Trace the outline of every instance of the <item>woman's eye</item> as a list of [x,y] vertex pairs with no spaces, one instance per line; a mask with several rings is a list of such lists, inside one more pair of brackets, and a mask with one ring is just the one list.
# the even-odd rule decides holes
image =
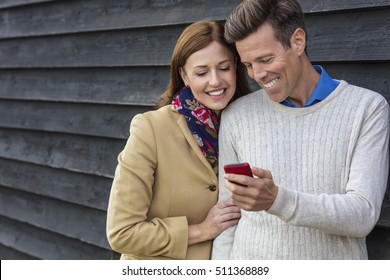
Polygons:
[[200,73],[196,73],[196,76],[200,76],[201,77],[206,75],[206,72],[202,72]]
[[225,68],[220,68],[221,71],[229,71],[230,69],[230,67],[223,67]]

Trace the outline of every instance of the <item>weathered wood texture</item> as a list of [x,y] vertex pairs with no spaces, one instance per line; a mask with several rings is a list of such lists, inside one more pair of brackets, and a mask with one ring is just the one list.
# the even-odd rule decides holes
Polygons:
[[34,4],[41,4],[39,3],[58,1],[56,0],[0,0],[0,8],[7,8],[21,6],[29,5]]
[[[131,29],[70,34],[59,36],[18,38],[3,40],[0,46],[1,68],[49,68],[112,67],[168,65],[171,54],[177,37],[185,25],[176,25],[174,26],[161,26]],[[386,51],[390,49],[390,30],[383,20],[390,18],[390,9],[368,11],[359,11],[347,13],[341,17],[337,14],[329,14],[311,15],[307,17],[309,40],[308,50],[312,61],[371,61],[377,61],[390,60],[390,52]],[[347,32],[352,35],[346,37]],[[326,41],[326,48],[323,46]]]
[[12,69],[0,70],[0,79],[2,86],[0,89],[0,98],[6,98],[41,101],[102,104],[139,105],[148,106],[154,104],[166,86],[166,82],[169,76],[169,68],[166,66],[157,66],[153,67],[97,68],[69,69]]
[[[107,202],[118,154],[122,149],[129,134],[129,124],[133,116],[152,109],[167,85],[170,56],[178,35],[187,24],[206,17],[223,21],[239,0],[209,1],[204,0],[194,1],[95,0],[91,1],[62,0],[0,0],[0,259],[107,259],[119,257],[110,250],[105,235],[105,225]],[[333,77],[378,91],[390,101],[390,30],[388,22],[390,15],[390,1],[334,0],[322,1],[300,0],[305,12],[309,37],[308,51],[313,62],[323,65]],[[372,259],[388,259],[390,255],[390,192],[386,196],[378,225],[368,238],[369,254]],[[252,88],[258,87],[251,81]]]

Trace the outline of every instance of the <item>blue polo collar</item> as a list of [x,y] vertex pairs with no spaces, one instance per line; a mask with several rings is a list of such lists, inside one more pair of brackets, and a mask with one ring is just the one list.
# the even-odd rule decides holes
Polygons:
[[[307,107],[315,104],[323,100],[330,95],[339,84],[339,82],[332,79],[325,70],[324,68],[319,65],[313,65],[316,71],[320,74],[320,78],[312,95],[309,99],[305,104],[304,107]],[[291,107],[297,107],[296,105],[286,99],[286,100],[282,101],[281,104]]]

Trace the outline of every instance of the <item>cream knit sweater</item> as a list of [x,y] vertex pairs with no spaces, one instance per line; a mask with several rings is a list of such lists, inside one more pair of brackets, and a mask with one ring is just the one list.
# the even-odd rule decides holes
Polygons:
[[342,82],[325,100],[312,106],[304,108],[291,108],[271,101],[267,95],[261,90],[239,99],[223,111],[220,133],[220,201],[228,198],[224,185],[223,164],[247,161],[253,166],[271,170],[275,184],[279,187],[279,193],[273,205],[268,211],[254,212],[242,211],[242,217],[238,225],[223,232],[214,240],[213,259],[368,259],[365,238],[371,231],[378,220],[387,184],[389,165],[389,107],[385,99],[377,93]]

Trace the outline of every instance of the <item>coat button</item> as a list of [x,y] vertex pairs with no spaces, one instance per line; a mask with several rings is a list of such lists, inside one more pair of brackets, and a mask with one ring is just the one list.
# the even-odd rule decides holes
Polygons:
[[216,191],[217,187],[214,185],[210,185],[208,188],[209,190],[213,192]]

